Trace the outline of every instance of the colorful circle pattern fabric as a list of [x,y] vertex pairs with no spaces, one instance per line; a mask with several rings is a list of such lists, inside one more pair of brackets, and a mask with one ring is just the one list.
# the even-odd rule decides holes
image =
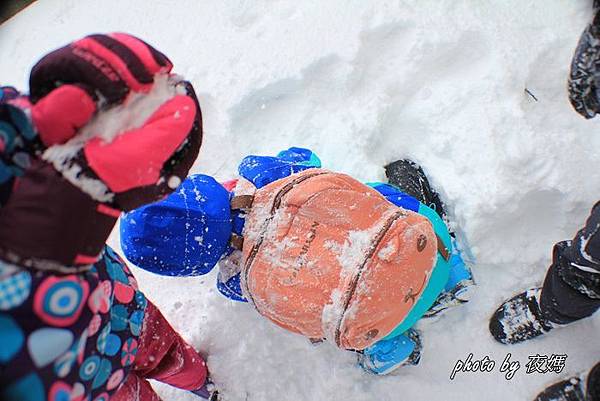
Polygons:
[[123,369],[119,369],[115,371],[114,371],[108,381],[106,386],[109,391],[114,389],[116,388],[123,382],[124,378],[124,373]]
[[70,401],[72,388],[67,384],[61,381],[58,381],[52,385],[49,392],[48,397],[48,401]]
[[92,379],[96,374],[100,366],[100,358],[97,356],[89,356],[84,362],[81,366],[79,371],[79,375],[80,379],[84,381],[88,381]]
[[52,326],[61,327],[66,327],[71,325],[76,322],[88,297],[89,291],[89,284],[74,275],[64,277],[50,276],[40,284],[36,291],[34,299],[34,311],[39,318],[46,323]]
[[31,284],[32,280],[29,272],[20,272],[0,280],[0,311],[10,310],[19,306],[29,297],[31,290]]
[[136,340],[130,337],[125,343],[122,348],[121,355],[121,362],[124,367],[128,367],[128,366],[132,365],[135,360],[135,357],[138,351],[138,344]]
[[[0,368],[11,365],[11,369],[3,369],[3,382],[7,384],[0,389],[0,399],[17,399],[27,401],[107,401],[126,379],[134,363],[137,354],[147,301],[143,293],[138,290],[130,272],[115,252],[106,247],[100,259],[89,272],[76,275],[55,275],[45,272],[33,274],[22,268],[0,262],[0,351]],[[24,316],[29,316],[27,324],[20,320]]]
[[24,334],[22,330],[15,320],[11,316],[4,314],[0,314],[0,339],[2,340],[0,350],[0,366],[12,360],[22,348],[24,343]]

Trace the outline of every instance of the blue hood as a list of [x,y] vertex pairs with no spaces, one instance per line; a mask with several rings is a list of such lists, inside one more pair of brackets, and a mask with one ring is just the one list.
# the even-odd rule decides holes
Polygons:
[[162,201],[141,207],[124,215],[121,220],[120,229],[122,249],[128,259],[141,268],[158,274],[170,276],[194,276],[208,273],[228,250],[228,246],[232,231],[232,218],[230,210],[230,193],[213,178],[205,175],[194,175],[185,180],[173,193]]

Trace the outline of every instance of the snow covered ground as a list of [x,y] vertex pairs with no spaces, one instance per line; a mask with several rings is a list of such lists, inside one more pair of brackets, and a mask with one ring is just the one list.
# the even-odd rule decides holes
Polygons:
[[[555,0],[484,2],[479,0],[429,1],[294,1],[40,0],[0,28],[0,81],[26,90],[28,70],[42,54],[83,35],[96,32],[125,31],[138,35],[167,53],[179,72],[191,80],[198,91],[205,120],[205,143],[194,169],[225,179],[233,176],[237,162],[248,153],[272,154],[291,145],[310,147],[319,154],[327,167],[370,181],[383,179],[383,164],[408,155],[421,163],[450,205],[454,218],[467,237],[477,261],[473,269],[479,284],[477,296],[468,306],[455,309],[436,321],[423,325],[425,348],[421,364],[388,377],[370,377],[355,366],[355,356],[326,344],[316,346],[267,322],[248,306],[227,301],[214,288],[215,275],[191,279],[168,279],[136,271],[143,290],[160,306],[178,330],[208,355],[209,369],[227,401],[380,400],[531,400],[543,387],[560,377],[555,374],[525,374],[529,354],[568,354],[564,375],[589,368],[600,359],[600,315],[536,341],[508,348],[492,341],[486,322],[498,303],[518,290],[540,282],[549,263],[553,242],[572,237],[600,195],[600,120],[586,121],[569,108],[565,86],[570,58],[579,35],[591,16],[591,0]],[[460,373],[450,382],[449,375],[456,361],[470,353],[495,359],[498,366],[490,373]],[[510,382],[497,369],[508,351],[522,366]],[[192,400],[197,398],[164,386],[156,386],[165,400]],[[526,87],[539,101],[524,92]]]

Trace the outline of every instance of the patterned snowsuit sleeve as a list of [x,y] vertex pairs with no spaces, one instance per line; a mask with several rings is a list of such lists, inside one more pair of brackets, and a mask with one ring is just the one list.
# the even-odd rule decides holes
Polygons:
[[[42,57],[31,72],[29,97],[21,96],[12,88],[1,88],[0,97],[0,325],[0,400],[40,401],[65,399],[98,400],[117,399],[122,383],[153,378],[190,390],[196,390],[206,380],[206,369],[202,358],[178,336],[137,288],[135,280],[122,260],[105,243],[121,212],[160,199],[171,191],[187,173],[197,155],[202,135],[200,109],[190,84],[169,75],[171,63],[148,44],[127,34],[91,35]],[[89,139],[80,131],[94,115],[101,117],[96,95],[103,86],[115,89],[118,96],[108,105],[117,107],[130,91],[141,92],[139,78],[148,90],[162,77],[174,94],[161,102],[147,119],[134,129],[117,119],[116,136],[106,143],[97,131]],[[59,153],[66,158],[40,157],[42,151],[65,144],[73,152]],[[111,169],[124,163],[130,167],[115,178]],[[157,394],[148,392],[139,399],[144,401],[157,400]],[[157,141],[161,143],[160,151],[152,153]],[[123,103],[125,113],[136,112]],[[97,69],[97,62],[103,62],[102,74]],[[111,73],[112,80],[103,75]]]
[[31,157],[38,144],[38,137],[30,122],[30,120],[23,110],[8,102],[16,100],[20,95],[13,87],[0,87],[0,207],[7,201],[13,186],[15,178],[23,174],[23,171],[29,166]]

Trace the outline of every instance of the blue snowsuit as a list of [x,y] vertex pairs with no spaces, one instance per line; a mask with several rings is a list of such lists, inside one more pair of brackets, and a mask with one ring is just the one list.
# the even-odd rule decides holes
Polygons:
[[[162,275],[185,276],[206,274],[223,258],[227,257],[234,250],[229,242],[232,233],[242,236],[244,217],[240,211],[230,210],[230,201],[234,194],[228,191],[211,177],[203,175],[195,175],[188,178],[177,191],[161,202],[145,206],[126,214],[121,221],[121,242],[123,250],[128,259],[142,268]],[[398,206],[421,214],[429,219],[436,233],[452,256],[449,260],[439,256],[428,285],[407,317],[384,340],[398,338],[415,324],[428,310],[443,291],[449,291],[461,280],[465,278],[468,273],[443,220],[434,210],[389,184],[371,183],[369,185],[379,192],[389,201]],[[307,169],[321,167],[321,160],[309,149],[291,148],[274,157],[264,156],[249,156],[243,159],[238,169],[240,176],[251,182],[257,189],[277,180]],[[240,287],[240,274],[229,275],[221,269],[216,286],[224,295],[237,301],[246,301]]]

